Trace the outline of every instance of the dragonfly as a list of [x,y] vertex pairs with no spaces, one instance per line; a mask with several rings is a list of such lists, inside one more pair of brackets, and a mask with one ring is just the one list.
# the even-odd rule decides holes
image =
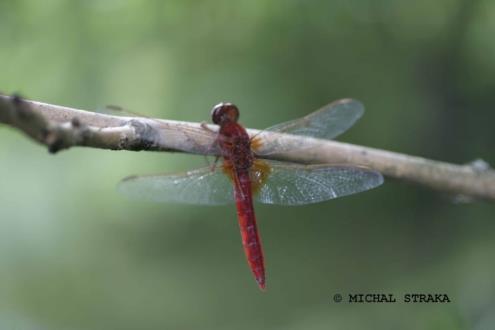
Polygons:
[[[239,122],[239,109],[233,103],[223,102],[214,106],[211,112],[212,122],[220,127],[217,132],[203,125],[204,132],[214,135],[214,145],[220,153],[213,165],[180,173],[131,176],[122,180],[119,185],[120,192],[132,198],[137,198],[159,202],[206,205],[223,205],[235,202],[243,247],[249,266],[260,289],[264,291],[266,287],[264,256],[254,209],[254,201],[269,204],[289,206],[311,204],[372,189],[383,183],[383,176],[378,172],[367,168],[354,166],[325,164],[309,165],[265,160],[261,151],[263,142],[259,134],[251,137]],[[350,99],[342,99],[329,104],[305,117],[273,126],[262,131],[283,133],[322,139],[332,139],[349,129],[364,113],[364,107],[360,102]],[[221,166],[216,165],[219,156],[222,160]]]

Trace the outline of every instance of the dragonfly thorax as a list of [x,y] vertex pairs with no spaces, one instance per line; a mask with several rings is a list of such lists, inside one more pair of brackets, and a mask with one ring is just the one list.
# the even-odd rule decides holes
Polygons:
[[217,142],[222,152],[223,157],[234,165],[235,168],[244,169],[251,167],[254,157],[251,147],[251,141],[249,136],[244,128],[236,122],[226,121],[220,127],[219,134],[217,138]]
[[254,160],[254,156],[250,147],[250,141],[243,139],[234,139],[234,143],[232,144],[231,151],[228,156],[228,157],[235,167],[239,169],[249,169],[252,165]]

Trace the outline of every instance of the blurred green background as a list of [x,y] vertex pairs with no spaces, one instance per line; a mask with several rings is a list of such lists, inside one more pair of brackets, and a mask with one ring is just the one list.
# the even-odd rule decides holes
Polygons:
[[[159,153],[115,152],[77,148],[53,156],[12,128],[0,127],[0,329],[477,329],[493,329],[495,322],[494,206],[485,202],[455,204],[450,196],[391,179],[376,190],[320,204],[301,207],[256,206],[267,266],[267,293],[260,293],[243,256],[234,207],[196,207],[129,201],[116,193],[115,185],[126,175],[177,171],[204,165],[204,157]],[[0,0],[0,90],[7,93],[18,92],[27,98],[85,109],[95,109],[113,103],[146,115],[179,120],[208,121],[210,106],[228,99],[241,108],[241,121],[248,127],[261,128],[304,115],[333,100],[349,96],[360,100],[368,107],[363,119],[339,139],[348,142],[457,163],[466,163],[480,157],[494,165],[495,117],[495,2],[474,0],[402,1],[386,0],[280,1],[124,1]],[[448,293],[451,304],[335,304],[334,293],[394,293],[399,297],[407,292]]]

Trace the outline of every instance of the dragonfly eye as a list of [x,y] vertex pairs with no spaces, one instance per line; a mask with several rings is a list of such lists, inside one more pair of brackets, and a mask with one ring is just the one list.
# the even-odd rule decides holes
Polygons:
[[239,112],[238,107],[231,103],[224,103],[222,102],[213,107],[211,114],[213,123],[218,124],[216,125],[221,125],[228,122],[237,122],[239,118]]

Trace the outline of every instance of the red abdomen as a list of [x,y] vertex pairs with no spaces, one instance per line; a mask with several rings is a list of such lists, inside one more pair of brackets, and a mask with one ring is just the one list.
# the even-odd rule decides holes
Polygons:
[[240,229],[242,238],[242,242],[248,263],[261,290],[264,290],[265,286],[265,274],[263,253],[260,239],[258,234],[252,198],[251,184],[248,170],[238,170],[236,174],[237,177],[234,183],[234,190]]
[[258,233],[253,205],[251,182],[249,172],[253,164],[253,157],[250,145],[250,139],[247,133],[243,127],[234,122],[230,122],[222,125],[220,129],[218,141],[224,157],[224,171],[228,174],[234,185],[234,195],[236,203],[239,223],[242,238],[242,242],[248,263],[260,288],[264,291],[265,285],[265,276],[264,261],[261,243]]

